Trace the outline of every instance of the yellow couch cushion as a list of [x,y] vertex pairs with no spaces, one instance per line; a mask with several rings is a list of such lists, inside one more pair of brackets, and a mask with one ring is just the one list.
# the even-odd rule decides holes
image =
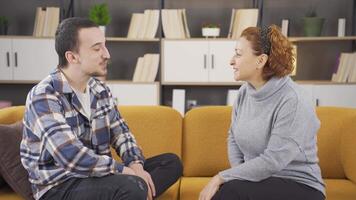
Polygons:
[[347,176],[356,182],[356,152],[355,148],[356,144],[356,128],[355,124],[356,120],[356,109],[328,107],[317,107],[317,114],[321,122],[321,126],[318,135],[318,154],[323,178],[344,178]]
[[119,110],[121,114],[126,121],[131,131],[135,137],[137,141],[138,145],[140,145],[146,158],[154,156],[160,154],[169,152],[174,153],[180,157],[181,157],[182,131],[182,124],[183,120],[180,114],[175,110],[169,107],[161,106],[120,106]]
[[25,110],[25,106],[12,106],[14,107],[3,108],[5,109],[0,109],[0,124],[10,124],[23,119],[24,112]]
[[183,177],[182,179],[181,177],[180,195],[180,199],[183,200],[195,200],[199,199],[199,195],[201,191],[204,187],[210,181],[211,177]]
[[327,196],[326,200],[355,200],[356,198],[356,184],[351,182],[351,181],[343,179],[324,179],[326,186],[326,196]]
[[207,107],[202,107],[193,109],[186,114],[183,124],[183,144],[182,151],[183,149],[182,157],[184,169],[183,175],[186,177],[213,176],[220,171],[229,167],[227,156],[227,135],[231,120],[231,107],[225,106],[211,106]]

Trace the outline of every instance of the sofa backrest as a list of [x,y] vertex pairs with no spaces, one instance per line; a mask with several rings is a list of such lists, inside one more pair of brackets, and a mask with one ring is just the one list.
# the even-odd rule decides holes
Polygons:
[[182,131],[182,126],[183,120],[181,115],[175,110],[170,107],[160,106],[120,106],[119,110],[121,114],[127,123],[131,131],[135,137],[139,145],[142,147],[145,157],[149,157],[160,154],[169,152],[174,153],[180,157],[181,157]]
[[321,122],[321,126],[318,135],[318,154],[323,178],[345,178],[356,181],[356,124],[356,109],[346,108],[324,107],[317,107],[317,115]]
[[188,177],[203,176],[213,176],[218,172],[229,167],[227,156],[226,139],[231,120],[231,107],[225,106],[208,106],[206,107],[201,107],[193,109],[185,114],[183,125],[183,134],[182,159],[184,168],[183,175]]
[[[119,106],[119,111],[126,121],[131,131],[135,137],[139,145],[142,147],[145,157],[149,157],[166,152],[174,153],[180,157],[181,157],[182,131],[182,124],[183,120],[180,114],[175,110],[169,107],[159,106]],[[0,109],[0,124],[10,124],[22,119],[24,114],[25,106],[14,106],[8,108]],[[119,159],[115,152],[113,154],[114,159]]]
[[[183,154],[184,176],[212,176],[216,174],[220,171],[230,167],[227,157],[227,148],[226,144],[227,134],[231,120],[231,107],[225,106],[211,106],[193,109],[186,114],[183,124],[183,142],[182,146]],[[356,172],[355,168],[356,164],[356,109],[324,107],[317,107],[316,111],[321,123],[321,127],[318,133],[318,154],[323,178],[347,178],[352,180],[356,180]]]
[[23,119],[24,112],[25,110],[25,106],[11,106],[13,107],[3,108],[5,109],[0,109],[0,124],[10,124],[18,121]]

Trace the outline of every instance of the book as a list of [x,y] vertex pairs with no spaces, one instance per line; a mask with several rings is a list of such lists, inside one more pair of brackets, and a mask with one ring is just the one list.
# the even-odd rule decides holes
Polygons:
[[161,13],[162,23],[163,30],[165,38],[170,38],[179,39],[190,38],[190,34],[187,21],[186,13],[185,9],[162,9]]
[[282,19],[281,30],[282,34],[287,37],[288,37],[288,32],[289,28],[288,30],[289,26],[288,28],[289,24],[289,20],[287,19]]
[[232,38],[239,38],[243,30],[249,27],[255,27],[257,26],[259,9],[237,9],[235,13],[235,18],[233,26],[233,29]]
[[140,82],[141,80],[142,73],[143,67],[143,57],[139,57],[137,60],[137,61],[133,77],[133,82]]
[[235,15],[236,9],[232,9],[232,11],[230,23],[228,34],[228,38],[232,38],[233,31],[233,27],[235,18]]
[[140,13],[133,13],[131,18],[129,27],[128,31],[127,38],[138,38],[139,28],[143,22],[143,18],[144,14]]
[[238,93],[238,89],[229,89],[227,94],[227,98],[226,105],[230,106],[234,106],[233,105],[236,100]]
[[172,108],[176,109],[183,117],[185,114],[185,90],[183,89],[173,89],[172,100]]

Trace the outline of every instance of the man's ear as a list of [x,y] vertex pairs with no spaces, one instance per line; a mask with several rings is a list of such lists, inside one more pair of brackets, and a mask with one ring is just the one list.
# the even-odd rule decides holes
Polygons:
[[268,55],[264,54],[260,54],[262,55],[258,56],[257,61],[257,68],[262,69],[266,63],[268,59]]
[[79,62],[79,56],[73,52],[71,51],[66,51],[65,54],[65,56],[69,64],[78,64]]

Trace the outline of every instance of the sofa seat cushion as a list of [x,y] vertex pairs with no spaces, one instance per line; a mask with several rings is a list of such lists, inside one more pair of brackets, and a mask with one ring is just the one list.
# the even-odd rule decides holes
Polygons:
[[356,184],[348,180],[344,179],[324,179],[326,186],[326,192],[327,200],[356,200]]
[[159,200],[178,200],[178,196],[179,190],[180,180],[179,180],[174,184],[158,198],[156,199]]
[[180,195],[180,199],[185,200],[195,200],[199,199],[199,195],[201,191],[204,187],[209,181],[212,177],[183,177],[181,178]]
[[0,189],[0,200],[23,200],[24,198],[14,192],[11,188],[7,187],[4,187]]

